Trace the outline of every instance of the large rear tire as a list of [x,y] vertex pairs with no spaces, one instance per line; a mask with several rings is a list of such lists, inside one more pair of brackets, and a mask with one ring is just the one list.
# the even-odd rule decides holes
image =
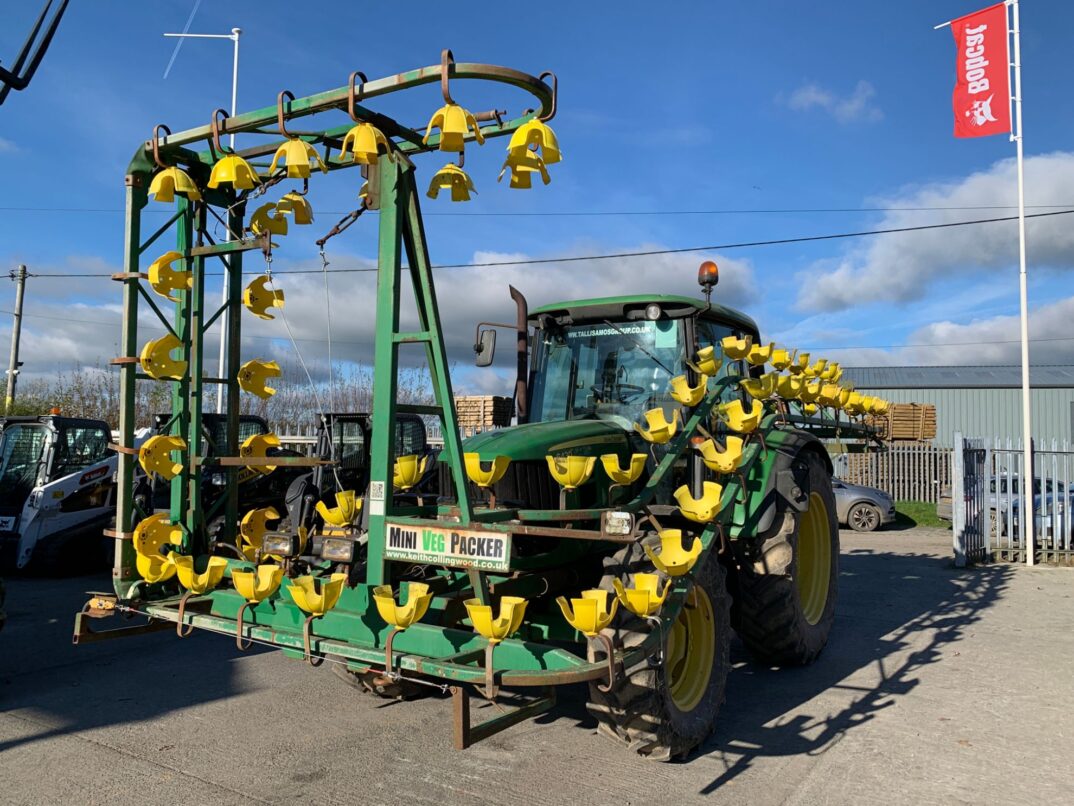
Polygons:
[[830,476],[821,458],[809,450],[796,458],[792,467],[802,489],[808,492],[808,507],[799,514],[783,499],[779,500],[774,526],[769,534],[744,547],[739,557],[738,596],[735,602],[736,630],[748,649],[763,662],[784,666],[807,664],[815,660],[826,644],[833,623],[838,590],[839,536],[835,502]]
[[[663,624],[663,644],[660,662],[642,661],[639,665],[624,670],[611,692],[602,692],[591,682],[589,709],[598,721],[598,732],[624,743],[640,755],[653,760],[668,761],[684,756],[711,735],[724,695],[729,666],[730,630],[729,612],[730,604],[723,567],[711,553],[705,564],[693,570],[695,584],[675,624]],[[605,560],[605,573],[600,588],[613,591],[612,580],[618,578],[630,586],[634,573],[648,570],[648,562],[639,544],[633,544]],[[628,649],[641,643],[657,627],[620,608],[617,624],[606,631],[617,649]],[[590,661],[603,660],[605,653],[598,643],[590,642]]]
[[385,699],[396,700],[406,700],[415,699],[429,693],[430,689],[408,680],[388,680],[381,673],[372,671],[362,672],[351,671],[340,658],[333,658],[330,666],[333,674],[351,688]]

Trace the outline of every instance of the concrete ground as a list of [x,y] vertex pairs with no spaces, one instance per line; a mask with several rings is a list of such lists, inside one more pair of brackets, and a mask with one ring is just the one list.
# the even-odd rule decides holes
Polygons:
[[85,601],[83,590],[109,587],[103,577],[68,580],[9,579],[8,626],[0,636],[0,802],[144,804],[245,803],[712,803],[1064,803],[1069,796],[1070,737],[1074,732],[1074,570],[996,565],[966,570],[952,568],[949,532],[919,529],[862,536],[844,532],[838,616],[830,644],[815,666],[774,671],[752,663],[738,643],[718,730],[689,762],[669,765],[646,762],[599,736],[584,708],[584,689],[565,691],[555,713],[511,729],[465,752],[451,750],[450,700],[433,697],[409,703],[386,702],[348,689],[325,668],[312,670],[275,652],[237,653],[230,638],[201,634],[181,642],[170,632],[75,648],[69,643],[73,612]]

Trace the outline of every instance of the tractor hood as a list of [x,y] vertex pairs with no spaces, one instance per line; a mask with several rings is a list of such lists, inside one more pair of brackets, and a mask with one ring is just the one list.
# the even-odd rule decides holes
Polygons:
[[486,462],[498,455],[505,455],[516,461],[532,460],[543,461],[545,456],[552,453],[569,452],[579,455],[596,455],[621,452],[628,447],[628,435],[621,427],[611,422],[593,419],[569,421],[530,423],[476,435],[464,441],[463,451],[478,453]]

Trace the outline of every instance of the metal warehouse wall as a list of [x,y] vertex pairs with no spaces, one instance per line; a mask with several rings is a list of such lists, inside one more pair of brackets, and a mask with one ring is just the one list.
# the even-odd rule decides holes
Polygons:
[[[1022,432],[1021,411],[1021,390],[1008,388],[994,389],[970,388],[948,389],[892,389],[859,387],[864,391],[896,403],[909,402],[935,404],[937,412],[937,436],[934,444],[950,448],[954,431],[958,430],[967,436],[1020,438]],[[1045,388],[1032,390],[1032,428],[1034,439],[1043,447],[1041,440],[1071,440],[1074,415],[1074,388]]]

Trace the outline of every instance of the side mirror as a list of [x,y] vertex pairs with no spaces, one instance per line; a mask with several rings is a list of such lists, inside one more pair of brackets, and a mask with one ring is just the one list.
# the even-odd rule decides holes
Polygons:
[[475,361],[475,365],[479,367],[485,367],[489,366],[493,363],[496,341],[496,330],[490,328],[480,330],[478,334],[478,342],[473,346],[476,354]]

